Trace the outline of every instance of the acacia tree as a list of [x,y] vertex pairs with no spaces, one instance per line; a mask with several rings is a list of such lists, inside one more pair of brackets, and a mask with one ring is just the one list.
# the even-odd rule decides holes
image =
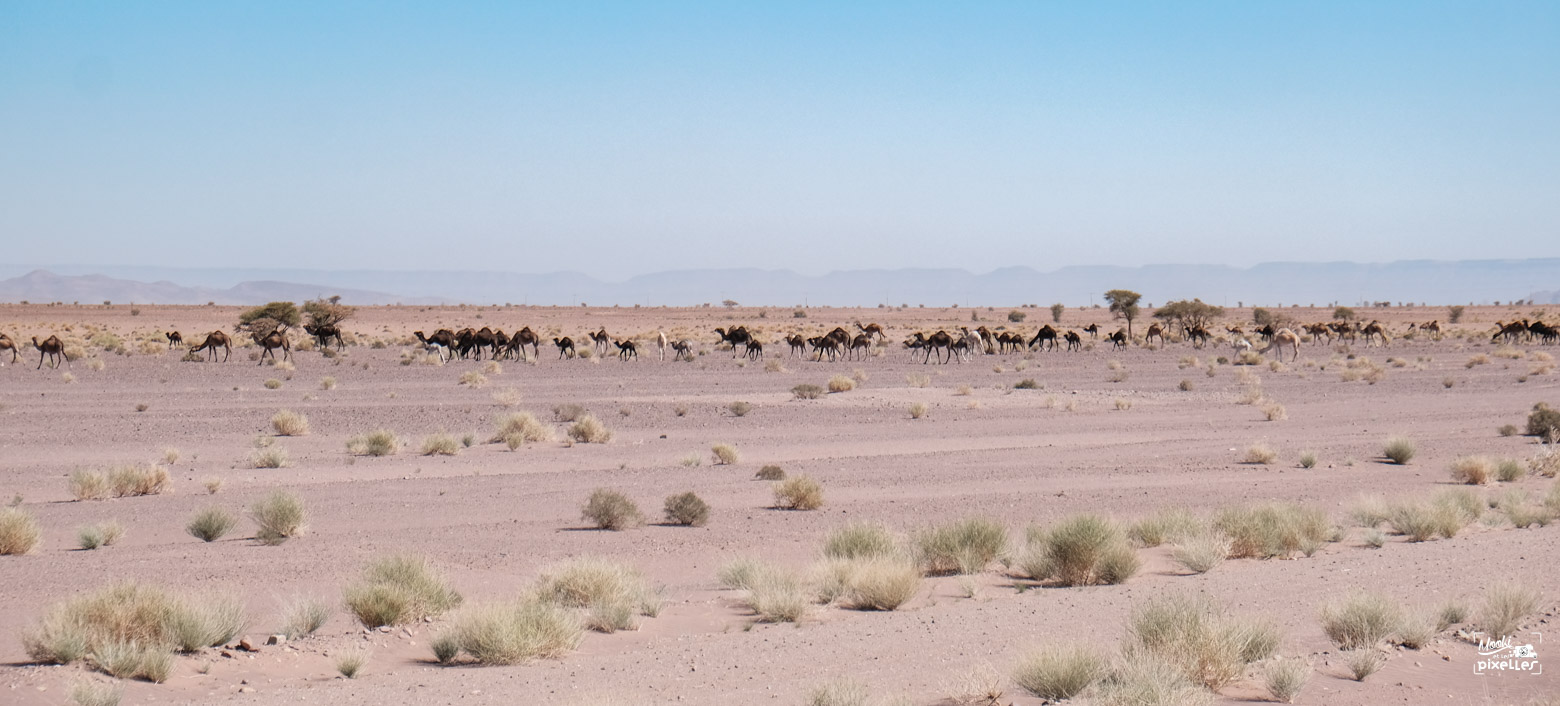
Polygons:
[[293,302],[272,302],[263,306],[250,309],[240,314],[240,323],[234,330],[264,334],[297,326],[301,320],[300,312]]
[[1050,308],[1054,323],[1060,323],[1066,308],[1062,303],[1055,303]]
[[1124,318],[1127,322],[1127,329],[1128,337],[1132,338],[1132,324],[1139,312],[1139,301],[1142,295],[1131,290],[1119,289],[1107,291],[1103,296],[1109,304],[1109,308],[1115,318]]
[[338,294],[327,299],[317,299],[306,302],[303,307],[303,313],[307,318],[309,327],[336,326],[343,322],[355,314],[355,307],[340,304],[340,298]]
[[1170,302],[1158,308],[1153,315],[1156,318],[1174,323],[1187,328],[1205,328],[1224,314],[1224,308],[1204,303],[1199,299],[1181,300]]

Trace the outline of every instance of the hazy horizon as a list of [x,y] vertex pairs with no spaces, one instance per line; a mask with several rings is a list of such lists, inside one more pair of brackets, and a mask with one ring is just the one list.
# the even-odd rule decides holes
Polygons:
[[1015,264],[1046,272],[1067,266],[1506,259],[1560,257],[1560,237],[1560,6],[1544,3],[1074,4],[791,4],[751,7],[712,3],[407,6],[362,5],[23,3],[0,4],[0,221],[12,263],[64,263],[85,257],[118,266],[575,272],[610,281],[668,270],[762,268],[816,275],[839,270],[954,267],[981,274]]

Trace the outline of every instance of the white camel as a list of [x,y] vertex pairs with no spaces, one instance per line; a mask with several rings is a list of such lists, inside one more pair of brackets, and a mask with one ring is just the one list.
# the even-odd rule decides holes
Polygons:
[[668,339],[664,331],[657,330],[657,342],[660,361],[664,362],[666,350],[668,346]]

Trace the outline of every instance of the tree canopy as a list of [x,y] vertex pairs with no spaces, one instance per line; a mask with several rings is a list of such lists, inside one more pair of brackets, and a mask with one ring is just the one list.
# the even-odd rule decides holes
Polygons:
[[337,325],[351,317],[355,312],[355,307],[340,304],[340,296],[333,296],[327,299],[317,299],[306,302],[303,307],[303,314],[307,317],[309,326],[316,327],[326,325],[333,326]]
[[274,330],[285,329],[298,326],[301,320],[300,312],[293,302],[272,302],[263,306],[250,309],[240,314],[240,322],[236,330],[266,334]]
[[1224,314],[1224,308],[1204,303],[1199,299],[1181,300],[1170,302],[1158,308],[1153,315],[1156,318],[1176,323],[1182,326],[1194,328],[1201,327],[1205,328]]
[[1120,289],[1115,289],[1106,292],[1103,296],[1109,304],[1109,308],[1115,317],[1123,318],[1127,321],[1128,335],[1131,336],[1133,320],[1138,317],[1139,309],[1138,303],[1141,298],[1141,294],[1130,290]]

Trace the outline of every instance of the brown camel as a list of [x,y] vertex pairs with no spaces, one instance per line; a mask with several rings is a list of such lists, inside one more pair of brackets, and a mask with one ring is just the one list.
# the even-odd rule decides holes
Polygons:
[[183,346],[183,338],[179,331],[172,331],[165,334],[168,340],[168,347],[170,350],[176,346]]
[[231,346],[231,342],[228,336],[220,330],[211,332],[201,344],[191,349],[190,353],[197,353],[203,350],[208,351],[208,356],[209,360],[214,361],[215,357],[216,348],[220,347],[224,349],[223,362],[226,362],[230,354]]
[[1113,346],[1113,350],[1120,349],[1125,349],[1127,346],[1127,336],[1124,330],[1118,330],[1108,335],[1107,339],[1111,341]]
[[1273,333],[1267,346],[1258,352],[1264,354],[1277,348],[1279,360],[1282,360],[1282,347],[1286,345],[1290,346],[1293,352],[1292,361],[1298,358],[1298,336],[1288,328],[1283,328]]
[[[57,368],[58,363],[63,356],[63,344],[57,336],[51,335],[40,344],[35,335],[32,339],[34,347],[40,351],[40,362],[37,369],[41,369],[46,356],[50,359],[52,368]],[[70,362],[66,357],[65,361],[68,367]]]
[[718,328],[714,329],[721,339],[716,345],[730,343],[733,354],[733,358],[737,357],[737,346],[741,345],[745,347],[751,344],[754,340],[749,331],[743,326],[739,326],[728,331],[722,328]]
[[1067,343],[1067,349],[1070,351],[1081,351],[1081,336],[1074,331],[1070,330],[1065,332],[1064,337]]
[[692,345],[689,341],[683,339],[670,343],[670,345],[674,352],[674,362],[685,357],[689,361],[694,360],[694,355],[691,349]]
[[1151,325],[1145,334],[1145,343],[1150,343],[1154,338],[1158,337],[1161,347],[1165,343],[1163,327],[1160,324],[1156,323]]
[[[539,338],[535,332],[527,326],[514,334],[509,340],[506,351],[512,356],[518,351],[521,358],[525,357],[525,346],[530,345],[532,357],[539,357]],[[572,350],[572,339],[569,344]]]
[[872,338],[880,340],[886,340],[886,335],[882,326],[876,323],[869,323],[863,326],[858,320],[854,325],[865,334]]
[[[422,331],[415,331],[413,335],[426,347],[436,347],[435,351],[443,362],[447,352],[455,345],[454,333],[448,329],[438,329],[431,337],[425,337]],[[439,348],[445,349],[441,352]]]
[[854,359],[859,351],[863,358],[869,356],[871,346],[873,339],[873,335],[868,333],[863,333],[854,337],[849,343],[847,353],[847,359]]
[[336,341],[338,350],[344,348],[344,344],[339,327],[331,324],[323,324],[316,326],[312,326],[305,324],[304,329],[310,335],[316,337],[321,348],[323,350],[329,347],[329,342],[333,337]]
[[257,365],[262,365],[266,355],[270,355],[274,364],[276,360],[273,349],[280,348],[284,351],[283,361],[290,359],[290,344],[286,336],[278,329],[264,335],[253,333],[252,338],[256,344],[262,346],[263,350]]
[[13,358],[12,362],[15,363],[18,359],[17,347],[13,340],[7,335],[0,333],[0,352],[8,350],[12,353]]
[[1317,344],[1322,343],[1325,337],[1326,343],[1330,344],[1332,330],[1325,324],[1318,323],[1304,326],[1304,330],[1312,337],[1313,344]]
[[1371,346],[1373,340],[1379,337],[1379,344],[1383,346],[1390,344],[1390,340],[1383,326],[1377,321],[1373,320],[1370,324],[1366,325],[1361,331],[1366,339],[1366,343],[1367,347]]
[[806,355],[806,346],[807,342],[806,338],[799,334],[795,334],[785,336],[785,340],[789,346],[792,357],[799,352],[803,355]]
[[[952,349],[953,339],[946,331],[940,330],[928,337],[924,337],[918,332],[916,337],[924,342],[926,350],[923,364],[928,363],[932,355],[940,349],[946,350],[949,358],[954,354]],[[938,354],[940,365],[949,362],[942,355]]]
[[626,341],[617,341],[613,343],[618,349],[618,357],[625,362],[631,358],[637,359],[637,352],[636,345],[632,340]]
[[1042,327],[1033,338],[1028,341],[1027,347],[1033,349],[1038,343],[1040,350],[1055,350],[1058,333],[1051,325],[1047,324]]
[[1519,322],[1514,322],[1507,324],[1497,321],[1496,325],[1499,329],[1495,335],[1490,339],[1492,343],[1501,338],[1506,338],[1508,343],[1521,338],[1527,334],[1529,324],[1527,320],[1523,320]]
[[552,340],[559,351],[559,358],[562,359],[566,356],[571,359],[575,357],[576,353],[574,341],[569,337],[555,338]]
[[593,341],[593,348],[599,353],[604,355],[608,350],[611,339],[603,326],[599,331],[588,334]]
[[1097,339],[1098,335],[1099,328],[1097,324],[1092,323],[1088,326],[1081,329],[1086,332],[1090,333],[1091,337]]
[[763,344],[759,341],[755,339],[750,340],[746,348],[746,355],[749,360],[756,360],[763,358]]

